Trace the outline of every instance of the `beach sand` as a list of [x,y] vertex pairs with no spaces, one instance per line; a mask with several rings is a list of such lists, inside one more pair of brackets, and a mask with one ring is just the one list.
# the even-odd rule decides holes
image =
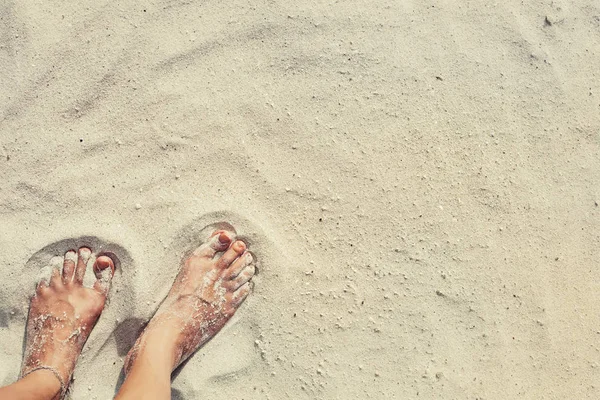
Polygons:
[[227,220],[248,240],[260,263],[254,292],[226,328],[173,376],[173,399],[600,399],[600,7],[595,1],[485,1],[393,2],[353,0],[343,2],[85,1],[75,3],[8,0],[0,8],[0,292],[0,385],[18,378],[28,304],[36,280],[66,249],[83,244],[118,255],[120,262],[108,305],[82,352],[70,398],[109,400],[120,386],[123,357],[168,290],[184,253],[198,244],[197,234],[206,224]]

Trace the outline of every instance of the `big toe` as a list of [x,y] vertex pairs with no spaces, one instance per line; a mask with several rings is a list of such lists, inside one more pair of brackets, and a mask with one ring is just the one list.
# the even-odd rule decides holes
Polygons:
[[100,272],[100,274],[109,267],[113,273],[115,268],[113,260],[108,256],[104,255],[98,257],[94,265],[94,271],[97,277]]
[[94,264],[93,269],[97,279],[94,285],[94,289],[98,291],[103,294],[105,294],[108,292],[114,273],[115,269],[115,265],[112,259],[106,255],[102,255],[96,259],[96,261]]
[[223,230],[219,230],[214,232],[209,239],[194,251],[194,255],[210,258],[214,257],[217,253],[226,250],[235,239],[235,233],[229,231]]

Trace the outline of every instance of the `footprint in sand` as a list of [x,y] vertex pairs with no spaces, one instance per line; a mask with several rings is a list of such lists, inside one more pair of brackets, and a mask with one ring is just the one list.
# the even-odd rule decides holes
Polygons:
[[[99,356],[100,349],[107,347],[106,343],[110,341],[116,321],[124,321],[135,317],[135,309],[129,305],[135,304],[135,292],[130,271],[133,267],[133,262],[128,252],[120,246],[102,238],[90,236],[60,240],[46,246],[33,254],[21,269],[11,277],[11,284],[0,289],[0,326],[10,338],[19,338],[23,346],[3,348],[3,357],[10,368],[2,384],[8,384],[18,376],[25,348],[24,332],[29,311],[30,299],[35,293],[37,285],[42,281],[50,281],[53,271],[62,275],[68,272],[66,259],[78,258],[77,250],[83,251],[85,262],[76,269],[75,273],[82,281],[84,287],[91,288],[98,284],[94,268],[97,258],[103,255],[113,260],[115,269],[106,304],[101,316],[85,345],[82,355],[78,361],[76,370],[88,371],[92,368],[104,368],[104,375],[112,370],[115,382],[121,368],[112,362],[119,361],[119,356],[116,351],[106,352]],[[73,390],[79,385],[86,385],[85,373],[77,373],[79,380],[72,385]],[[13,344],[16,339],[8,341]]]
[[[186,362],[182,368],[177,369],[173,375],[172,397],[178,399],[188,399],[197,398],[200,394],[209,392],[229,383],[233,379],[238,379],[254,371],[266,368],[262,359],[256,348],[255,343],[260,334],[260,316],[255,310],[259,309],[263,270],[262,265],[270,265],[271,243],[256,224],[237,214],[229,212],[215,212],[199,217],[180,229],[169,248],[179,250],[167,253],[162,265],[177,265],[195,250],[198,244],[206,240],[213,229],[226,227],[237,232],[237,239],[246,243],[255,260],[256,272],[261,274],[253,277],[254,292],[235,315],[213,340],[203,347]],[[225,223],[219,221],[229,221]]]
[[[125,357],[149,318],[140,311],[138,291],[142,290],[151,297],[155,294],[157,305],[163,300],[162,290],[169,287],[178,271],[178,267],[216,227],[223,226],[233,229],[231,225],[216,221],[226,220],[235,223],[238,239],[251,246],[254,259],[264,261],[274,252],[269,241],[255,225],[238,215],[220,212],[200,217],[181,229],[162,260],[153,260],[156,270],[146,266],[149,274],[158,274],[157,285],[165,285],[155,288],[135,276],[138,270],[129,254],[123,247],[97,237],[82,237],[62,240],[48,245],[34,254],[11,280],[12,284],[0,289],[0,329],[6,329],[12,338],[22,339],[27,319],[29,300],[38,282],[51,279],[52,274],[62,273],[66,255],[72,258],[73,254],[69,250],[85,248],[91,249],[91,254],[85,254],[85,268],[80,268],[84,286],[91,287],[98,284],[93,268],[99,256],[109,255],[115,265],[115,273],[104,310],[84,347],[75,371],[76,380],[71,385],[70,390],[73,398],[85,396],[93,385],[94,394],[111,399],[122,381],[119,378]],[[186,367],[178,369],[173,376],[173,398],[195,398],[203,390],[215,390],[231,381],[250,375],[266,368],[264,356],[258,352],[255,343],[261,332],[261,313],[252,301],[242,307],[251,309],[236,315],[212,341],[186,362]],[[15,367],[6,376],[6,385],[18,375],[25,347],[14,347],[15,339],[12,347],[5,352],[7,364]],[[253,262],[253,271],[261,265]],[[163,268],[170,264],[174,268]]]

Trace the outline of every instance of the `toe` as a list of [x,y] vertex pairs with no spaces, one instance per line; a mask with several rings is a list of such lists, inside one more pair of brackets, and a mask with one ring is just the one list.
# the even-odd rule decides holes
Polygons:
[[39,281],[36,288],[36,295],[39,296],[44,296],[48,293],[49,289],[48,282],[44,279],[43,279]]
[[105,255],[98,257],[93,267],[94,272],[97,279],[94,285],[94,289],[103,295],[106,296],[110,288],[110,284],[112,280],[114,274],[115,268],[113,260],[109,257]]
[[248,251],[246,251],[232,263],[228,270],[228,274],[231,280],[240,274],[242,270],[254,261],[253,255]]
[[222,268],[228,268],[246,249],[246,245],[242,240],[237,240],[223,254],[219,260],[218,265]]
[[51,275],[50,282],[50,286],[55,288],[59,288],[64,286],[63,285],[60,272],[58,268],[53,268]]
[[78,251],[77,264],[75,272],[74,281],[78,283],[82,284],[86,270],[88,261],[91,256],[91,249],[85,247],[81,247]]
[[65,253],[64,258],[62,272],[62,280],[64,284],[72,282],[75,270],[75,263],[77,259],[77,256],[74,250],[70,250]]
[[233,232],[220,230],[213,233],[209,239],[194,251],[194,255],[210,258],[214,257],[218,252],[226,250],[228,248],[235,238],[235,234]]
[[234,292],[232,299],[233,304],[236,308],[240,306],[251,292],[251,283],[247,282]]
[[234,278],[231,282],[232,286],[231,287],[233,291],[238,289],[251,280],[255,273],[255,267],[252,263],[243,269],[238,276]]

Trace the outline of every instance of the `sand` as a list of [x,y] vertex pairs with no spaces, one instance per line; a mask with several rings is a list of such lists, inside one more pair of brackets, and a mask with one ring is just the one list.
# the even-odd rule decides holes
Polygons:
[[485,1],[391,2],[355,0],[341,2],[89,1],[73,3],[8,0],[0,8],[0,290],[0,384],[12,383],[19,371],[28,298],[41,271],[71,246],[83,244],[117,253],[121,262],[107,306],[81,355],[71,393],[73,399],[111,399],[120,384],[122,362],[137,333],[167,292],[183,254],[198,243],[197,233],[207,224],[225,219],[247,238],[260,261],[255,291],[225,330],[187,362],[173,380],[173,399],[600,399],[600,27],[600,6],[595,1]]

